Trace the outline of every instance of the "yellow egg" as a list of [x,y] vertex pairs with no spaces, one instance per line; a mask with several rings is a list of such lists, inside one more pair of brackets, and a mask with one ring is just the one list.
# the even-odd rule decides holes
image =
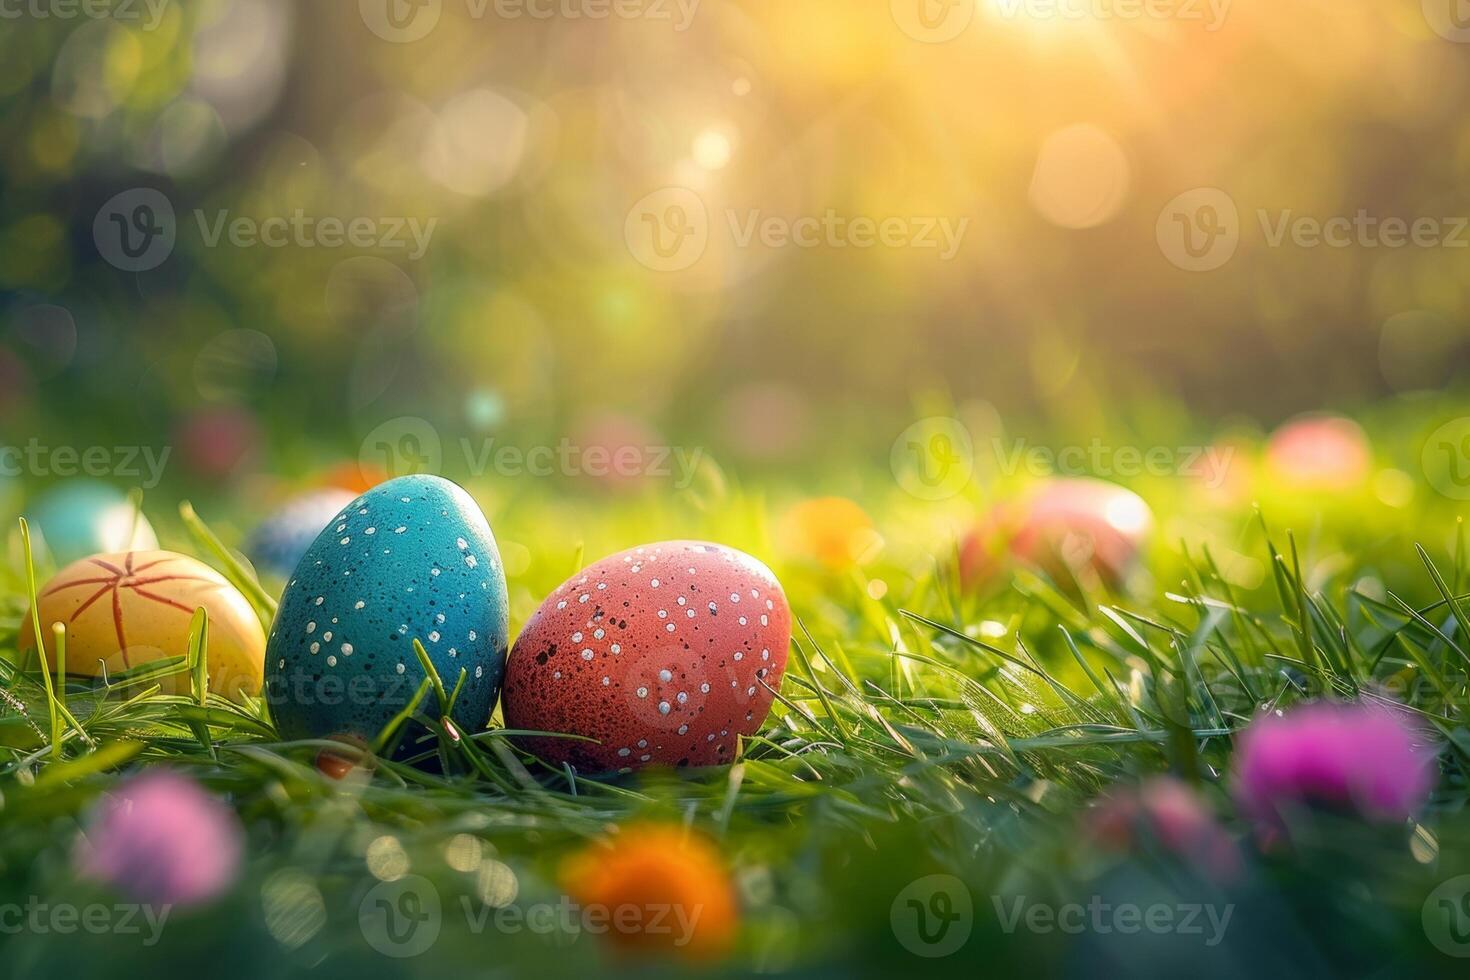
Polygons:
[[[209,614],[208,670],[210,691],[239,701],[242,695],[259,695],[263,679],[265,635],[251,604],[220,574],[193,558],[165,551],[131,551],[95,555],[67,566],[40,590],[39,602],[48,666],[56,669],[52,623],[66,624],[67,674],[91,677],[109,676],[153,661],[187,654],[189,629],[195,610],[202,606]],[[166,693],[187,693],[192,679],[183,670],[158,681]],[[18,637],[22,651],[35,649],[35,631],[28,611]]]

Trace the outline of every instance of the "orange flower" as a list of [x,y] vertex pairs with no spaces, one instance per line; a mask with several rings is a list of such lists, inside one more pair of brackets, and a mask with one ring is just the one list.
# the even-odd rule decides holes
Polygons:
[[595,916],[606,924],[608,941],[625,950],[661,951],[701,960],[717,958],[728,949],[739,919],[734,890],[720,853],[709,840],[673,825],[641,824],[628,826],[607,842],[590,845],[568,858],[562,867],[562,882],[568,894],[583,907],[584,915]]

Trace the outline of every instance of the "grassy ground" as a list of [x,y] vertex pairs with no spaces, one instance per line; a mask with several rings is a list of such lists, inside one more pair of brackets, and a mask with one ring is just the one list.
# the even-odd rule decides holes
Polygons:
[[[1125,968],[1213,976],[1325,970],[1376,977],[1459,968],[1428,941],[1421,916],[1431,890],[1470,869],[1466,611],[1449,599],[1470,591],[1470,555],[1451,503],[1419,482],[1406,500],[1384,479],[1353,493],[1300,493],[1252,472],[1247,488],[1225,499],[1178,479],[1146,485],[1160,528],[1139,575],[1115,592],[1018,568],[984,595],[962,594],[956,584],[953,530],[983,503],[979,492],[934,505],[907,496],[885,471],[856,471],[842,484],[869,509],[883,542],[865,560],[827,565],[794,547],[781,519],[792,488],[757,494],[710,475],[685,493],[578,497],[472,484],[503,544],[516,629],[545,594],[586,559],[641,542],[700,535],[770,559],[801,622],[779,704],[735,767],[594,781],[540,768],[491,729],[457,746],[450,776],[381,761],[374,772],[333,781],[313,766],[320,744],[279,742],[262,710],[160,695],[136,677],[104,693],[70,680],[56,721],[42,675],[0,664],[0,902],[111,900],[70,873],[69,851],[85,809],[132,766],[168,762],[229,799],[248,828],[248,864],[228,897],[205,908],[175,911],[156,946],[124,935],[9,934],[0,950],[5,975],[95,975],[199,963],[215,974],[422,975],[687,970],[688,963],[620,957],[594,936],[499,927],[481,918],[487,893],[526,906],[559,899],[558,867],[569,852],[638,817],[688,823],[713,837],[731,866],[742,902],[742,928],[729,960],[709,968],[734,972],[1112,975]],[[1260,709],[1321,697],[1401,700],[1444,740],[1437,793],[1419,821],[1373,828],[1341,813],[1307,817],[1287,849],[1258,853],[1227,792],[1234,737]],[[1243,878],[1215,884],[1161,853],[1105,854],[1089,844],[1078,816],[1108,788],[1167,771],[1196,786],[1250,855]],[[1015,902],[1230,907],[1223,942],[1192,934],[1004,927]],[[428,879],[441,902],[440,933],[428,953],[398,960],[374,951],[359,924],[359,911],[387,865]],[[904,888],[933,873],[959,877],[973,901],[973,933],[946,959],[918,959],[890,917]],[[0,588],[0,646],[11,651],[25,604],[25,567],[15,543]],[[222,559],[172,514],[173,500],[146,501],[168,544],[223,567]],[[249,523],[237,507],[196,502],[204,523],[228,543]]]

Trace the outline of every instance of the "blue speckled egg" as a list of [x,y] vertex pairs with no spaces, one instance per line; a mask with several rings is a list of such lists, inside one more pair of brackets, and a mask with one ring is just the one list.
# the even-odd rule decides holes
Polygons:
[[[329,523],[302,558],[287,585],[266,648],[266,693],[279,734],[289,739],[347,735],[370,741],[409,703],[425,675],[411,642],[420,639],[447,688],[452,690],[463,668],[467,675],[451,717],[469,733],[484,728],[501,688],[508,642],[508,603],[502,563],[489,524],[471,497],[459,486],[435,476],[415,475],[391,480],[356,498]],[[424,732],[418,725],[403,742],[407,745]],[[437,711],[431,692],[425,714]]]
[[72,479],[58,485],[39,496],[28,510],[27,516],[33,535],[43,543],[57,565],[63,566],[98,553],[155,550],[159,545],[154,529],[123,492],[109,484],[89,479]]
[[294,498],[259,524],[244,543],[244,551],[258,570],[282,578],[289,576],[325,527],[342,513],[355,498],[353,493],[339,488],[326,488]]

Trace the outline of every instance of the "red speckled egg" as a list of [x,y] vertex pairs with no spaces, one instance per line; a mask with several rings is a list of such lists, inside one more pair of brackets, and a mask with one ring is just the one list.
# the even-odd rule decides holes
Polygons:
[[549,763],[568,762],[585,772],[625,770],[648,765],[698,766],[728,763],[734,759],[737,736],[755,734],[767,716],[772,700],[784,674],[791,631],[790,609],[779,583],[763,563],[737,550],[702,542],[676,541],[644,546],[609,556],[584,569],[555,590],[528,621],[511,651],[503,695],[503,715],[509,728],[572,734],[596,741],[535,736],[524,740],[525,747]]

